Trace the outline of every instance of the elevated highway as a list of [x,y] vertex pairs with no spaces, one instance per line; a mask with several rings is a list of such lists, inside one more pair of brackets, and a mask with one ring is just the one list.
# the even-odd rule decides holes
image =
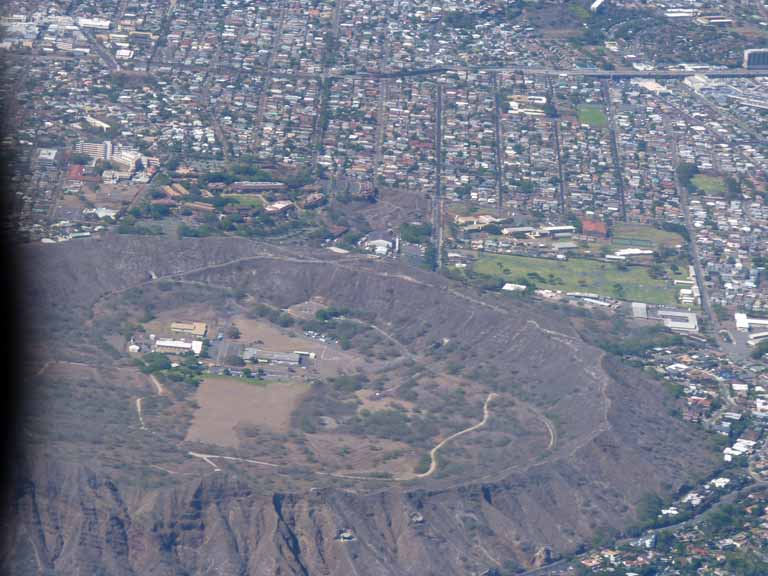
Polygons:
[[582,68],[561,69],[551,68],[516,66],[490,66],[446,66],[423,69],[405,69],[397,71],[377,72],[351,72],[340,76],[377,77],[400,77],[438,75],[450,72],[476,72],[480,71],[497,72],[504,71],[532,75],[575,77],[591,77],[603,79],[639,78],[662,79],[684,78],[699,75],[704,75],[710,77],[768,77],[768,69],[722,68],[706,68],[686,70],[655,69],[651,70],[638,70],[631,68],[608,70],[604,69]]

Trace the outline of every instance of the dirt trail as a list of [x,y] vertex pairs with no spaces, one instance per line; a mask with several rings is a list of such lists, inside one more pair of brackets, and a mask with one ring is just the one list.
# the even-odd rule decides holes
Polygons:
[[[264,466],[275,468],[284,468],[288,465],[279,464],[258,460],[229,456],[189,451],[188,455],[202,460],[212,466],[214,472],[218,472],[222,469],[216,464],[214,460],[219,459],[235,462],[239,462]],[[315,474],[319,475],[345,479],[362,480],[381,480],[380,477],[349,475],[316,471]]]
[[[492,400],[498,396],[496,393],[489,393],[484,403],[482,420],[476,424],[450,435],[435,446],[430,452],[430,468],[424,473],[388,479],[377,476],[371,476],[314,471],[314,475],[343,479],[382,482],[405,482],[430,476],[438,470],[437,454],[447,443],[461,436],[485,426],[491,415],[489,407]],[[194,458],[201,459],[212,467],[214,472],[218,472],[222,470],[216,463],[217,459],[265,466],[273,468],[285,468],[287,465],[238,457],[207,453],[200,453],[189,451],[188,455]],[[555,427],[549,419],[538,411],[533,409],[534,413],[545,425],[549,433],[549,443],[547,449],[552,450],[557,446],[558,438]],[[585,442],[577,443],[568,456],[572,456],[574,452],[598,435],[606,431],[605,427],[600,427],[596,432],[588,437]],[[490,474],[477,478],[483,480],[495,476],[503,477],[521,468],[519,464],[508,468],[501,474]],[[562,457],[555,454],[542,462],[544,462]],[[532,463],[522,469],[528,469],[536,464]],[[455,486],[464,485],[460,483]]]
[[426,472],[414,475],[413,478],[423,478],[431,476],[437,469],[438,465],[437,458],[437,454],[441,448],[451,441],[463,435],[483,427],[486,423],[490,415],[489,408],[489,404],[497,395],[490,392],[485,401],[483,409],[483,419],[474,425],[457,432],[447,437],[434,447],[430,452],[430,467]]
[[549,436],[549,442],[546,450],[553,450],[557,444],[557,435],[556,428],[552,421],[547,417],[539,410],[529,405],[526,407],[531,410],[540,421],[544,424],[547,429]]
[[35,376],[40,376],[44,374],[52,363],[54,362],[53,360],[49,360],[44,363],[44,365],[36,372]]
[[143,430],[147,429],[146,428],[145,423],[143,417],[142,406],[142,402],[143,398],[137,398],[136,401],[136,409],[138,417],[140,424],[140,428]]
[[157,391],[157,394],[161,396],[165,394],[165,390],[162,385],[157,379],[154,374],[150,374],[150,379],[154,385]]

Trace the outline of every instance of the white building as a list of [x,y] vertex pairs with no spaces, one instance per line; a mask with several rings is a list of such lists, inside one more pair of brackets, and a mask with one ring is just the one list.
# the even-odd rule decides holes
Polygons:
[[38,164],[42,166],[53,166],[56,162],[58,151],[57,149],[49,148],[40,148],[38,155]]
[[759,327],[768,327],[768,319],[756,318],[750,318],[744,313],[735,313],[734,317],[737,329],[743,332],[748,332],[752,328],[756,326]]
[[665,327],[674,331],[687,332],[698,332],[698,321],[695,313],[677,310],[672,310],[658,309],[657,316],[661,318]]
[[158,352],[164,352],[174,354],[183,354],[189,352],[198,355],[202,352],[203,342],[195,340],[196,341],[189,342],[181,340],[163,339],[158,339],[155,343],[155,350]]

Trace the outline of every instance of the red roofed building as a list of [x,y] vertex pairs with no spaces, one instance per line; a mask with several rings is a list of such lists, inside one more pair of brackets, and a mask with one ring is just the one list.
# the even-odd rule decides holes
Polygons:
[[582,219],[581,222],[582,230],[582,234],[590,236],[595,236],[605,238],[607,235],[607,227],[605,223],[601,221],[597,220],[586,219]]
[[178,205],[177,202],[169,198],[162,198],[160,199],[155,199],[151,201],[152,206],[153,205],[166,206],[173,207]]

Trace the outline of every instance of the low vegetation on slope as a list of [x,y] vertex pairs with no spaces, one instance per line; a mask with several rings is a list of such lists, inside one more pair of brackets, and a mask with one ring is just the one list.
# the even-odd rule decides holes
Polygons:
[[[19,493],[21,542],[40,532],[52,535],[43,559],[54,567],[67,560],[86,567],[95,547],[77,543],[98,541],[103,557],[150,575],[161,564],[174,572],[203,573],[203,558],[217,557],[238,570],[249,570],[243,546],[274,560],[270,570],[348,573],[402,573],[424,565],[451,575],[490,568],[485,551],[525,567],[546,546],[555,554],[571,551],[603,527],[621,528],[636,519],[634,508],[645,492],[668,493],[713,463],[700,436],[668,414],[665,388],[583,341],[567,318],[535,304],[476,293],[444,278],[398,264],[299,249],[284,250],[240,241],[107,238],[104,242],[31,253],[29,262],[45,273],[35,293],[49,322],[39,359],[54,361],[33,380],[42,400],[32,439],[51,467],[29,469],[29,482],[40,487],[60,477],[70,478],[61,495],[41,489]],[[259,337],[316,346],[317,364],[283,371],[305,391],[290,397],[293,407],[285,418],[242,423],[215,445],[187,435],[203,406],[198,377],[174,378],[175,371],[196,370],[191,366],[168,367],[162,356],[145,356],[140,367],[125,353],[126,334],[140,325],[194,310],[219,318],[223,327],[240,321],[239,346]],[[372,544],[352,558],[337,544],[340,532]],[[419,479],[430,467],[424,456],[451,436],[437,453],[434,474]],[[89,502],[91,522],[81,524],[75,501]],[[65,560],[54,552],[57,538],[73,551]],[[234,548],[233,532],[248,541]],[[90,472],[70,472],[86,462]]]

